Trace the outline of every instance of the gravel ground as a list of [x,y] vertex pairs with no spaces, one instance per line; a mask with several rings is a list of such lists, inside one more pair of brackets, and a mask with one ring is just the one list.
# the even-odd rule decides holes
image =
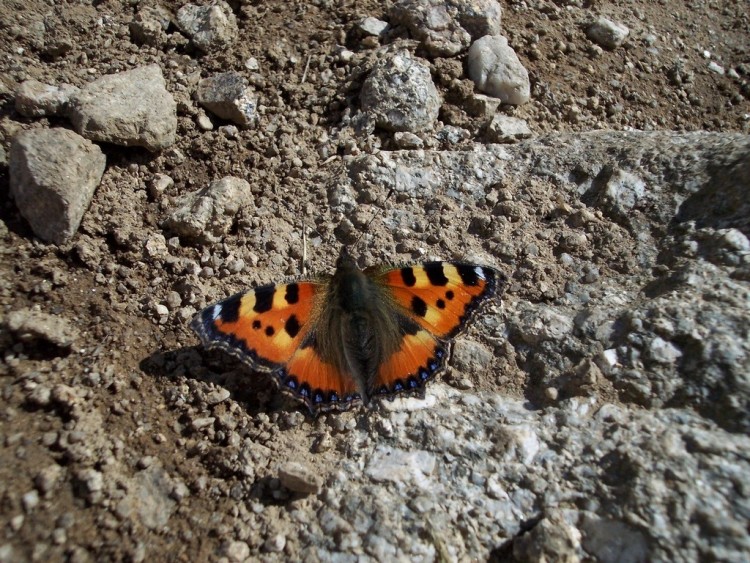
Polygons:
[[[200,2],[209,11],[176,2],[63,2],[5,0],[0,13],[0,202],[0,561],[468,560],[737,561],[747,552],[750,515],[750,334],[750,206],[750,17],[743,2],[614,1]],[[407,397],[316,417],[274,389],[270,378],[220,353],[203,350],[188,324],[200,308],[250,286],[299,276],[302,270],[332,272],[340,247],[354,242],[360,266],[438,259],[464,259],[497,267],[508,279],[499,297],[456,344],[448,366],[422,397]]]

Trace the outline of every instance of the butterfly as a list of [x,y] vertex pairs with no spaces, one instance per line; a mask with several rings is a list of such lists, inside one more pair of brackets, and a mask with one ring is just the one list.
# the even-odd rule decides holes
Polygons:
[[436,261],[387,269],[375,268],[360,270],[344,246],[332,275],[275,285],[265,285],[237,294],[204,309],[195,316],[190,326],[207,348],[223,350],[237,357],[256,371],[270,372],[279,388],[305,403],[313,415],[330,410],[345,410],[359,402],[368,403],[375,396],[393,397],[404,392],[423,396],[425,384],[443,368],[447,358],[449,341],[462,331],[482,305],[495,295],[504,278],[499,271],[490,267],[460,262]]

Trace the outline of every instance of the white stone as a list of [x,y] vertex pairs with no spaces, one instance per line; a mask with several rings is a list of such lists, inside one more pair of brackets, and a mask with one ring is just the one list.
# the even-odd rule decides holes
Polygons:
[[532,133],[526,121],[525,120],[502,114],[496,114],[490,123],[487,128],[487,137],[490,142],[504,143],[508,143],[531,137]]
[[478,89],[482,92],[500,99],[505,103],[516,105],[520,105],[530,100],[530,84],[528,72],[521,62],[513,49],[509,46],[506,37],[499,35],[488,35],[474,42],[469,49],[468,60],[469,75]]

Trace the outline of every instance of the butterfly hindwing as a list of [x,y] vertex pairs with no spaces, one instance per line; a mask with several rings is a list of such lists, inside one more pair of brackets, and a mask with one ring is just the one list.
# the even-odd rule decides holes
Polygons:
[[406,327],[402,335],[399,349],[380,366],[373,390],[374,394],[381,395],[392,395],[402,393],[421,392],[425,383],[435,375],[442,367],[446,354],[444,344],[413,320],[404,316],[405,320],[399,323],[402,327]]
[[405,319],[399,323],[403,332],[400,349],[381,365],[375,387],[375,393],[386,395],[408,392],[421,393],[426,382],[442,369],[447,356],[446,341],[454,337],[464,329],[474,313],[482,304],[496,293],[502,275],[492,268],[459,262],[430,262],[419,265],[410,265],[380,273],[375,279],[386,288]]

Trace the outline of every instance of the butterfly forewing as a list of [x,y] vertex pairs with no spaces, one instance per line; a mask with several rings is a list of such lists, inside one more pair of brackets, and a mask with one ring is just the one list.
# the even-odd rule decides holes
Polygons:
[[422,265],[407,266],[385,272],[379,276],[380,281],[389,288],[395,301],[405,310],[424,328],[441,339],[451,338],[463,329],[474,311],[486,300],[496,293],[500,273],[489,267],[457,262],[429,262]]
[[222,348],[257,367],[270,370],[282,367],[290,360],[309,330],[321,292],[325,288],[324,284],[312,282],[297,282],[283,285],[268,285],[235,295],[203,310],[193,320],[192,327],[207,347]]

